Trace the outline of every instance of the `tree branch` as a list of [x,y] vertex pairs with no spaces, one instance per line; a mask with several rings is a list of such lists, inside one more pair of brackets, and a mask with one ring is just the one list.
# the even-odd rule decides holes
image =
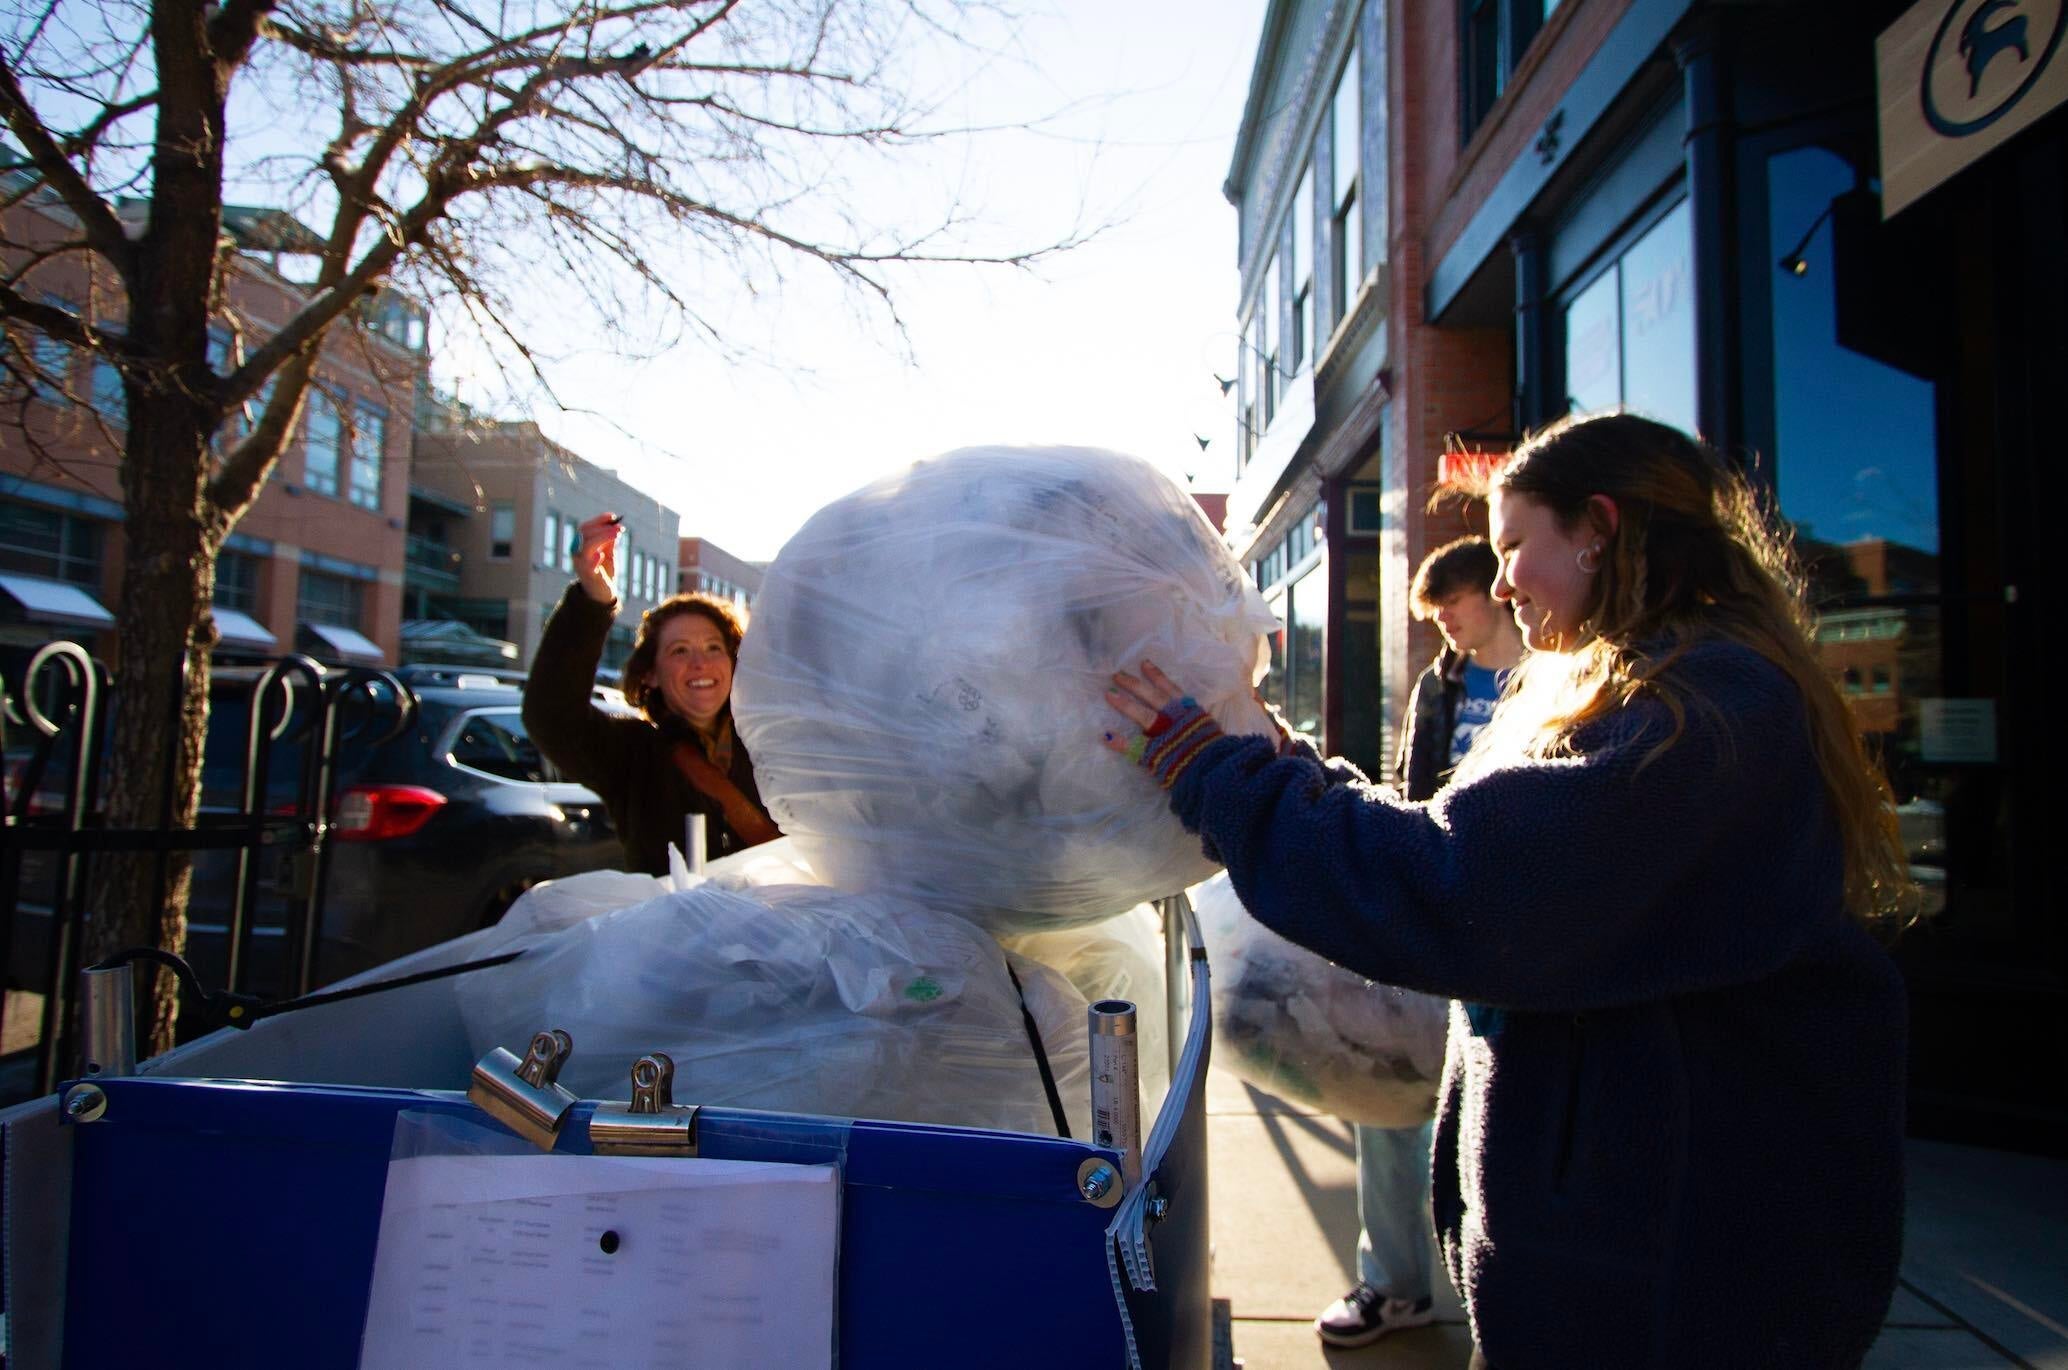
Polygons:
[[226,69],[242,65],[271,12],[276,8],[277,0],[227,0],[207,23],[207,39],[215,60]]
[[43,124],[18,81],[11,57],[0,58],[0,114],[23,146],[44,181],[79,219],[88,243],[128,282],[134,271],[133,248],[112,208],[93,190]]
[[137,353],[124,332],[95,328],[70,311],[25,296],[10,285],[0,285],[0,318],[17,320],[56,340],[95,352],[133,358]]

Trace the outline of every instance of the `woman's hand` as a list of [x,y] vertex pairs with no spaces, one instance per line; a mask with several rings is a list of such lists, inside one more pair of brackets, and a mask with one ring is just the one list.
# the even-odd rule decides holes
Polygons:
[[622,518],[606,511],[579,525],[580,544],[575,557],[575,571],[578,582],[591,599],[599,603],[614,604],[618,598],[616,587],[616,545],[622,529]]
[[1124,672],[1114,674],[1114,688],[1107,692],[1107,703],[1142,729],[1130,739],[1108,731],[1105,744],[1146,768],[1164,789],[1170,789],[1203,748],[1223,734],[1211,715],[1152,663],[1144,660],[1141,679]]
[[[1145,731],[1153,726],[1159,713],[1174,700],[1182,698],[1185,692],[1152,662],[1143,660],[1141,679],[1125,672],[1117,672],[1113,677],[1114,687],[1105,692],[1108,704]],[[1105,744],[1114,750],[1125,752],[1129,745],[1127,738],[1108,732]]]

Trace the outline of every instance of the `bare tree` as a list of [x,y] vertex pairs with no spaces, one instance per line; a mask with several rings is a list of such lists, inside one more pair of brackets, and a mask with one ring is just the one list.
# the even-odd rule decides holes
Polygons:
[[[387,285],[437,298],[534,371],[540,356],[511,300],[545,275],[593,300],[605,325],[655,308],[717,342],[723,325],[700,314],[683,276],[718,267],[738,279],[806,262],[834,273],[889,310],[892,265],[925,261],[1029,262],[1069,240],[1015,253],[971,250],[954,203],[921,227],[872,226],[841,173],[849,157],[891,153],[931,134],[908,77],[912,47],[965,41],[996,12],[956,0],[44,0],[0,22],[0,113],[22,153],[0,186],[0,211],[39,207],[43,230],[0,243],[0,319],[14,392],[51,387],[35,339],[89,351],[118,368],[128,411],[120,458],[127,545],[120,596],[109,823],[147,827],[169,791],[177,824],[194,822],[214,626],[209,612],[218,550],[271,474],[298,420],[325,334],[352,326]],[[319,227],[306,249],[314,269],[292,318],[268,332],[240,329],[227,358],[211,366],[209,329],[228,315],[226,280],[238,267],[224,235],[225,186],[266,173],[296,217]],[[87,954],[151,942],[176,952],[185,944],[185,869],[159,908],[146,862],[110,863]],[[105,286],[78,309],[53,303],[36,289],[36,273],[78,255]],[[177,1014],[176,988],[161,976],[152,1006],[152,1046],[169,1046]],[[164,736],[177,697],[177,737]]]

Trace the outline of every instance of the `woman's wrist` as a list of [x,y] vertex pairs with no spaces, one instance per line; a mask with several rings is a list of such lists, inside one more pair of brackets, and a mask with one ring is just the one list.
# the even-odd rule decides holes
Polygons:
[[1127,755],[1152,773],[1161,787],[1168,790],[1174,785],[1206,745],[1222,735],[1222,729],[1197,701],[1188,695],[1168,703],[1127,749]]

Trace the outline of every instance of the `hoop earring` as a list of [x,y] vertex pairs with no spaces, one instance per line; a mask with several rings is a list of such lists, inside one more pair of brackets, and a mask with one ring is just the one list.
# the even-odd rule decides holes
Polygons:
[[1602,548],[1598,546],[1581,549],[1575,553],[1576,565],[1583,574],[1592,575],[1598,573]]

